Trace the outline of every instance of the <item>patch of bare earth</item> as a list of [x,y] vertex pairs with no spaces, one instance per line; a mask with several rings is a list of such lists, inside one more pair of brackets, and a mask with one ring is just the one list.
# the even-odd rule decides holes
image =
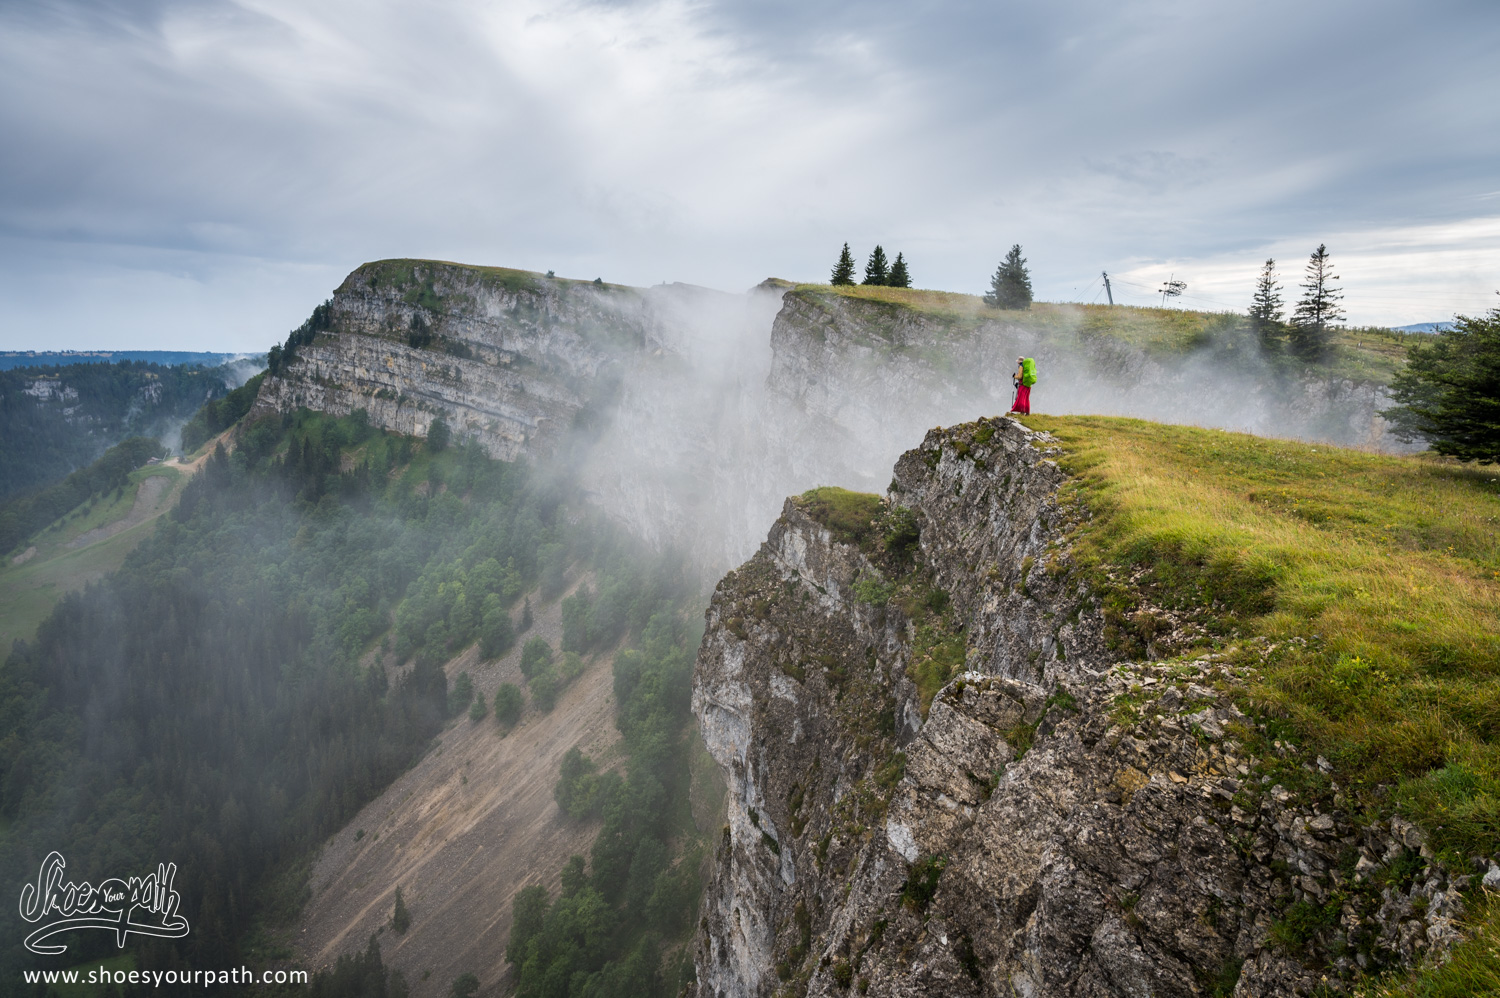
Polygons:
[[[504,958],[515,893],[538,882],[556,893],[561,867],[571,853],[587,854],[598,825],[568,822],[552,798],[562,756],[575,745],[593,757],[609,756],[619,736],[613,721],[612,672],[603,657],[563,692],[551,714],[539,714],[531,705],[515,729],[503,738],[492,714],[476,724],[464,716],[449,724],[436,747],[328,841],[312,870],[311,895],[294,937],[305,967],[330,968],[339,955],[364,949],[372,933],[378,933],[384,962],[403,971],[414,998],[436,998],[447,994],[455,977],[469,971],[479,976],[485,994],[496,994],[508,968]],[[562,635],[558,602],[536,609],[534,627],[498,662],[481,664],[472,648],[445,666],[450,681],[466,670],[490,703],[501,681],[526,686],[519,670],[520,646],[539,635],[557,649]],[[398,884],[411,917],[410,929],[400,936],[389,927]]]
[[64,545],[70,549],[78,549],[113,536],[165,511],[175,480],[161,475],[144,478],[140,483],[130,512],[120,519],[99,527],[84,532]]

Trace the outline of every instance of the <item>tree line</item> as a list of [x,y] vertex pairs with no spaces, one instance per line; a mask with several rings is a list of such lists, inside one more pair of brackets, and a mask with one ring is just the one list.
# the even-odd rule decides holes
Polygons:
[[[983,299],[991,306],[1004,309],[1025,309],[1030,307],[1033,297],[1029,271],[1017,243],[1000,263],[991,281],[991,288]],[[911,288],[911,278],[907,262],[900,251],[893,262],[888,262],[883,246],[876,244],[867,261],[861,285]],[[835,286],[855,286],[855,263],[849,244],[845,241],[831,274],[830,283]]]

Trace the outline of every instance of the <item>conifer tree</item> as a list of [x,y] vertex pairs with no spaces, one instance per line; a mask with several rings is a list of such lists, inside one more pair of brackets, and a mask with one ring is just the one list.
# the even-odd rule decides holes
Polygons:
[[985,302],[991,306],[1007,309],[1028,309],[1033,301],[1032,288],[1028,269],[1019,244],[1014,244],[1000,264],[992,278],[990,292],[984,296]]
[[1393,434],[1404,439],[1425,439],[1436,453],[1483,463],[1500,463],[1500,308],[1493,309],[1484,317],[1459,316],[1453,327],[1409,348],[1406,367],[1394,376],[1390,388],[1396,406],[1380,413],[1393,424]]
[[902,253],[899,252],[890,269],[886,282],[888,286],[907,288],[911,287],[911,282],[908,268]]
[[1268,258],[1262,268],[1248,313],[1252,324],[1259,337],[1263,347],[1272,346],[1284,332],[1283,317],[1283,301],[1276,278],[1274,258]]
[[835,267],[832,272],[830,283],[834,285],[854,285],[854,261],[847,242],[845,242]]
[[394,908],[391,925],[396,933],[404,935],[410,926],[411,920],[403,899],[399,884],[396,890]]
[[1325,244],[1320,244],[1310,257],[1302,285],[1303,293],[1293,313],[1290,339],[1292,348],[1298,355],[1308,359],[1316,359],[1324,353],[1331,338],[1331,326],[1346,318],[1340,304],[1344,293],[1332,283],[1340,279],[1334,273]]
[[887,284],[889,273],[889,267],[883,247],[877,244],[871,254],[865,268],[865,273],[862,284],[867,285],[879,286]]

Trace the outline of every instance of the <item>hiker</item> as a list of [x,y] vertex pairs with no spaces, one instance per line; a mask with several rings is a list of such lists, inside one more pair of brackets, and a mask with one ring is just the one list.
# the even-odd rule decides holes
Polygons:
[[1018,414],[1030,414],[1030,389],[1037,381],[1034,359],[1021,357],[1012,378],[1015,389],[1015,396],[1011,412]]

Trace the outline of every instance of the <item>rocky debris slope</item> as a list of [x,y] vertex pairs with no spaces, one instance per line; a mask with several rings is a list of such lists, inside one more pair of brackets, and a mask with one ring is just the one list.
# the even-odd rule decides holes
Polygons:
[[1213,655],[1151,663],[1115,662],[1104,617],[1067,557],[1068,517],[1050,439],[1007,419],[931,432],[898,462],[890,493],[863,533],[811,496],[789,501],[759,554],[719,583],[696,668],[693,703],[703,734],[729,785],[727,820],[703,907],[697,959],[699,998],[813,995],[1304,995],[1377,966],[1406,963],[1453,940],[1466,877],[1451,877],[1430,859],[1416,827],[1357,827],[1343,810],[1266,783],[1251,748],[1259,728],[1232,700],[1245,666]]
[[[1031,322],[1024,313],[961,320],[887,302],[842,296],[812,288],[788,293],[772,331],[774,359],[769,382],[772,389],[817,416],[847,430],[883,424],[909,441],[933,423],[958,421],[1009,408],[1012,398],[1011,376],[1018,355],[1035,356],[1042,377],[1033,399],[1038,412],[1124,415],[1286,437],[1407,451],[1412,447],[1389,436],[1378,411],[1391,405],[1384,386],[1352,380],[1280,376],[1256,357],[1253,344],[1211,342],[1189,355],[1154,354],[1113,337],[1083,333],[1081,315],[1073,328]],[[886,402],[894,397],[904,402],[897,426]]]

